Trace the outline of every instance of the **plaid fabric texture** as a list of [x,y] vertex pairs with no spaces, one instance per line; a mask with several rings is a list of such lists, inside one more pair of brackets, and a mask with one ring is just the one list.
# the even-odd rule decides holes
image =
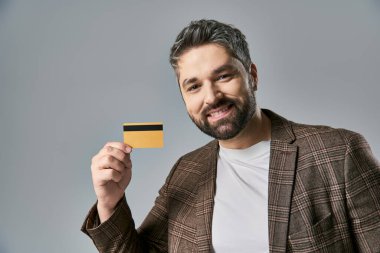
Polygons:
[[[271,148],[269,178],[269,234],[270,252],[380,252],[380,164],[373,155],[365,139],[360,135],[350,131],[322,126],[310,126],[293,123],[268,110],[263,111],[272,120]],[[181,157],[174,166],[164,185],[160,190],[154,206],[140,227],[136,230],[131,214],[125,198],[120,201],[115,212],[111,218],[100,225],[97,217],[96,204],[90,211],[82,227],[82,231],[89,235],[100,252],[212,252],[211,229],[215,189],[218,142],[213,141],[205,146]]]

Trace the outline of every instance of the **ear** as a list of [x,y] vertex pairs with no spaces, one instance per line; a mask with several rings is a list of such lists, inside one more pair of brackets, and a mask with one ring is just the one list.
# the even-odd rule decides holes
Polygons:
[[256,92],[257,88],[258,82],[258,77],[256,65],[252,63],[250,66],[250,74],[249,72],[251,79],[252,77],[253,83],[253,87]]

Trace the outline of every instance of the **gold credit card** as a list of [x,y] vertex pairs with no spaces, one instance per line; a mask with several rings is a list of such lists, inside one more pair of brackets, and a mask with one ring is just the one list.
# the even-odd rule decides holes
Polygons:
[[160,122],[146,122],[142,123],[123,123],[123,132],[124,142],[133,148],[163,148],[163,124]]

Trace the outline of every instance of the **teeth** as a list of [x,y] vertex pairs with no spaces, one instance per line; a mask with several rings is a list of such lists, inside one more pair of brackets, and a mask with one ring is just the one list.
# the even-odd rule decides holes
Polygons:
[[211,117],[216,117],[220,115],[228,110],[228,107],[226,107],[222,109],[215,112],[210,113]]

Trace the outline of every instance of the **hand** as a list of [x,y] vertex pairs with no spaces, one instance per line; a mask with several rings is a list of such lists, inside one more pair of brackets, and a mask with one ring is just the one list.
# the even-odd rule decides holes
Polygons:
[[108,142],[92,159],[91,170],[94,189],[98,200],[97,207],[100,220],[102,223],[109,218],[112,214],[118,201],[123,197],[125,190],[129,184],[131,179],[131,171],[132,165],[130,157],[130,153],[132,152],[132,148],[124,143],[116,142]]

